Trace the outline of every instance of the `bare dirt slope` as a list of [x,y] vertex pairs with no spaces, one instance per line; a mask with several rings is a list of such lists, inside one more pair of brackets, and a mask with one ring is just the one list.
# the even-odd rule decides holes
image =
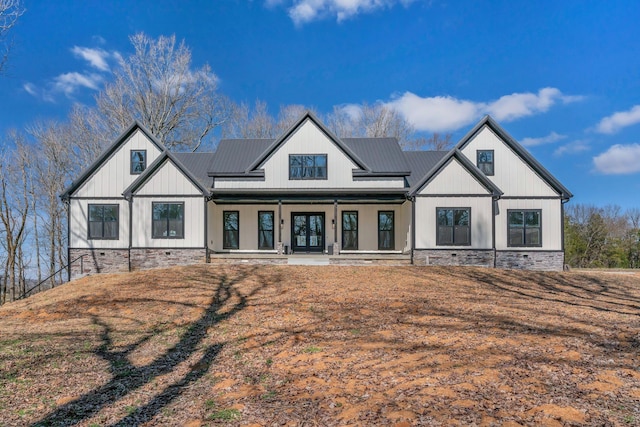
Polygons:
[[640,425],[640,273],[540,273],[469,268],[256,266],[226,267],[203,265],[126,274],[89,277],[0,308],[0,425],[54,425],[109,426],[142,425],[195,426],[228,423],[238,425],[551,425]]

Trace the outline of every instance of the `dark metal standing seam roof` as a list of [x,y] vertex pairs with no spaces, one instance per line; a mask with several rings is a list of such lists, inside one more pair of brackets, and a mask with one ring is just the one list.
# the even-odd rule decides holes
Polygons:
[[410,172],[410,167],[396,139],[394,138],[342,138],[343,142],[370,167],[372,173]]
[[219,173],[244,173],[254,161],[273,143],[274,139],[224,139],[219,142],[215,155],[208,172]]

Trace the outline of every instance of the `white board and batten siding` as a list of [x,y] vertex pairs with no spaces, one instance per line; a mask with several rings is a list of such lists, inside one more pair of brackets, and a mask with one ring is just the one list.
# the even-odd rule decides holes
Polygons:
[[73,193],[72,197],[90,197],[94,198],[105,197],[120,197],[124,191],[139,175],[135,174],[131,174],[131,150],[146,150],[147,159],[146,160],[148,166],[162,153],[145,135],[142,131],[136,130],[120,148],[96,170],[92,176],[88,178],[84,184]]
[[[159,195],[152,197],[138,197],[133,199],[132,238],[132,248],[204,248],[205,244],[205,238],[204,197],[172,197]],[[152,238],[152,205],[154,202],[167,203],[184,203],[184,238]]]
[[480,182],[463,167],[457,159],[452,158],[428,183],[419,193],[421,195],[448,195],[452,194],[461,195],[490,195],[489,190],[483,186]]
[[[215,188],[250,188],[254,189],[271,188],[279,189],[286,188],[375,188],[404,188],[404,178],[375,179],[375,181],[359,180],[354,180],[352,172],[359,167],[311,120],[306,120],[260,167],[264,169],[265,177],[264,181],[250,180],[220,180],[215,183]],[[289,156],[297,154],[327,154],[327,179],[319,180],[289,180]]]
[[[492,249],[492,211],[493,198],[489,197],[417,197],[415,211],[415,231],[416,235],[415,244],[415,249],[446,249],[450,248],[463,249]],[[436,212],[437,208],[470,208],[471,240],[471,246],[438,246],[436,241],[437,231],[437,221]]]
[[168,159],[146,180],[143,186],[136,191],[134,196],[163,195],[186,195],[193,196],[202,194],[200,190]]
[[[496,226],[496,249],[501,250],[527,250],[525,251],[548,250],[553,251],[558,250],[562,250],[562,212],[561,201],[558,199],[502,199],[498,201],[499,213],[496,217],[495,228]],[[508,210],[537,210],[541,210],[542,247],[537,247],[515,248],[508,247]]]
[[494,175],[487,177],[492,181],[502,190],[505,196],[548,197],[557,197],[558,193],[543,179],[488,127],[484,126],[482,130],[463,148],[462,152],[472,163],[476,164],[478,150],[494,150]]
[[[129,240],[128,228],[129,216],[129,206],[127,201],[123,199],[94,199],[90,200],[84,199],[75,199],[71,198],[69,205],[69,248],[89,248],[112,249],[119,249],[128,248]],[[118,239],[88,239],[88,207],[90,204],[111,205],[118,205],[119,228],[118,233]]]

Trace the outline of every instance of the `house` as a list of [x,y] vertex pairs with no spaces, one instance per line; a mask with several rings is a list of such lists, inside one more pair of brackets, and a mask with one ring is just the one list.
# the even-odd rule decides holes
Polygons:
[[127,271],[165,265],[210,262],[231,262],[241,257],[285,264],[288,254],[315,253],[333,263],[401,259],[417,265],[474,265],[490,267],[560,270],[563,266],[563,206],[573,195],[490,117],[483,118],[451,151],[402,151],[394,138],[337,138],[312,113],[306,113],[277,139],[221,140],[215,153],[170,153],[144,126],[134,122],[61,196],[68,206],[70,277],[97,272]]

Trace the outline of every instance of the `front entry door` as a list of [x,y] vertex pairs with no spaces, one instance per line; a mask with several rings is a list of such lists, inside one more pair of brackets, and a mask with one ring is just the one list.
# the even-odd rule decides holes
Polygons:
[[324,220],[324,213],[292,213],[292,248],[293,252],[323,252],[324,246],[324,237],[325,233]]

